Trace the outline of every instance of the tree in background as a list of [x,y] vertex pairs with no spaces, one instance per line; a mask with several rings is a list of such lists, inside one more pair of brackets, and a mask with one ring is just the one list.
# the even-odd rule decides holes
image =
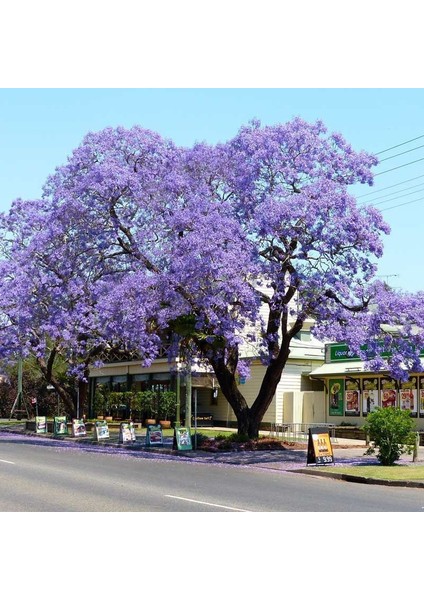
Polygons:
[[[137,350],[146,366],[157,357],[165,338],[172,341],[168,355],[183,354],[188,363],[195,358],[204,361],[213,369],[222,391],[237,416],[239,432],[255,437],[289,358],[291,341],[310,317],[316,321],[315,333],[322,338],[343,340],[379,364],[381,344],[392,351],[388,367],[404,377],[410,365],[417,365],[418,349],[423,347],[421,295],[396,294],[375,280],[377,260],[383,252],[382,236],[390,232],[376,208],[358,205],[349,192],[350,184],[372,184],[371,170],[378,160],[364,152],[355,152],[339,134],[329,134],[321,122],[309,124],[298,118],[284,125],[263,126],[257,121],[243,127],[234,139],[219,145],[196,144],[193,148],[180,148],[156,134],[138,127],[110,129],[88,135],[67,161],[47,181],[43,202],[33,209],[41,215],[28,216],[26,231],[6,229],[10,252],[3,263],[2,292],[4,298],[21,298],[12,316],[9,305],[3,301],[4,324],[20,332],[11,348],[16,354],[23,345],[38,354],[46,339],[55,340],[72,367],[83,379],[99,348],[110,346]],[[249,344],[266,366],[257,397],[249,407],[238,385],[238,375],[249,371],[241,349]],[[31,326],[35,306],[40,335],[33,337]],[[22,278],[16,276],[16,256],[20,267],[29,265]],[[394,328],[382,330],[383,323]]]

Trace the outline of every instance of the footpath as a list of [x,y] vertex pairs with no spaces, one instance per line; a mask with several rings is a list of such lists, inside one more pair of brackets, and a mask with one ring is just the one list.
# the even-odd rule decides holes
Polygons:
[[48,443],[61,446],[85,448],[94,450],[117,453],[127,452],[136,453],[141,457],[159,458],[227,466],[262,469],[284,472],[299,473],[315,476],[333,478],[353,482],[369,484],[424,488],[424,481],[408,480],[407,475],[408,467],[424,466],[424,446],[419,447],[417,460],[413,463],[411,455],[403,455],[395,464],[405,466],[405,479],[393,481],[359,476],[355,476],[354,469],[346,474],[330,473],[327,466],[343,467],[370,466],[379,464],[375,456],[365,456],[367,446],[363,440],[341,439],[332,440],[334,464],[326,465],[307,465],[307,443],[302,447],[273,450],[262,450],[222,451],[214,452],[198,449],[180,451],[173,448],[173,436],[163,436],[163,446],[147,447],[145,435],[136,435],[136,441],[121,444],[117,435],[111,434],[109,439],[97,441],[90,437],[56,436],[52,434],[39,434],[25,430],[24,423],[8,426],[0,424],[0,435],[2,431],[7,437],[24,435],[32,437],[35,443]]

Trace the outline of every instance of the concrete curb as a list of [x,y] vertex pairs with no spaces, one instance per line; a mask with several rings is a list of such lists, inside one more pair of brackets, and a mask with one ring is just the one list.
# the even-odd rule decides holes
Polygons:
[[325,477],[357,483],[388,486],[418,488],[424,488],[424,481],[396,480],[388,480],[369,477],[350,475],[351,474],[332,473],[318,470],[320,467],[316,469],[307,468],[291,470],[292,472],[316,476],[321,477]]

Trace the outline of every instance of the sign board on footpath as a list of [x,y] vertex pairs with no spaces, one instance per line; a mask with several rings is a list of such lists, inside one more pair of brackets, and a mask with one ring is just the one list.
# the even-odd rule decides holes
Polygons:
[[95,422],[94,433],[95,440],[109,439],[109,430],[107,422],[103,420],[104,421],[97,421]]
[[36,416],[35,420],[36,426],[36,433],[47,433],[47,420],[46,416]]
[[174,435],[173,446],[174,449],[183,450],[192,450],[192,442],[191,438],[190,429],[186,427],[176,427],[174,431]]
[[67,419],[66,416],[58,416],[54,417],[53,429],[54,435],[67,435],[68,433]]
[[119,443],[133,442],[136,441],[135,430],[133,422],[123,422],[120,424]]
[[163,438],[162,429],[161,425],[147,425],[146,432],[146,446],[163,446]]
[[73,419],[72,424],[72,433],[73,437],[81,437],[86,435],[86,427],[83,419]]
[[309,435],[307,457],[307,465],[311,464],[322,465],[330,464],[330,463],[334,464],[334,459],[332,446],[329,432],[327,428],[309,428]]

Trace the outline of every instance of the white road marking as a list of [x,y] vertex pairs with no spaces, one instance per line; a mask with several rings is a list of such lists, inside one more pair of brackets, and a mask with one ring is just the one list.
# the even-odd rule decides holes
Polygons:
[[9,461],[0,459],[0,463],[1,462],[9,464],[16,464],[13,462]]
[[215,507],[240,512],[251,512],[246,510],[234,507],[231,507],[212,503],[204,502],[188,498],[181,497],[170,495],[165,495],[165,497],[173,498],[176,499],[189,502]]

